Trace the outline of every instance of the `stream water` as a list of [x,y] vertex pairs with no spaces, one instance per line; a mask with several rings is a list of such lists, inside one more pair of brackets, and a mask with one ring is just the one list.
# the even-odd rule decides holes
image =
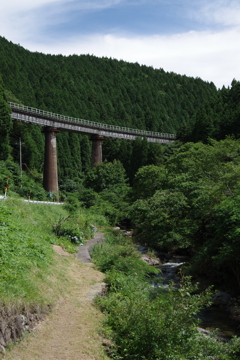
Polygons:
[[205,329],[211,332],[215,330],[216,328],[220,330],[218,330],[218,335],[222,337],[227,339],[232,337],[234,335],[240,336],[240,331],[239,322],[235,321],[230,318],[229,313],[224,309],[222,309],[218,307],[211,306],[211,307],[201,310],[201,311],[198,315],[199,319],[201,320],[200,327]]
[[[240,323],[231,319],[229,314],[224,307],[215,306],[211,306],[201,310],[197,316],[201,320],[200,327],[206,330],[211,332],[216,329],[219,329],[218,335],[227,339],[230,338],[234,335],[240,336]],[[175,282],[176,286],[178,286],[180,279],[179,271],[181,267],[187,259],[187,257],[181,256],[170,256],[167,254],[161,253],[163,254],[158,254],[161,261],[163,265],[157,266],[162,272],[157,276],[161,278],[162,287],[167,287],[170,281],[171,280]],[[138,250],[142,253],[146,253],[147,249],[143,247],[139,247]]]

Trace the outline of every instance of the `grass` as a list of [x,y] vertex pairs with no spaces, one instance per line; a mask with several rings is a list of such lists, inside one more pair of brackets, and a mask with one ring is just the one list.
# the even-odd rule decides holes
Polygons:
[[[52,274],[51,273],[56,264],[52,247],[53,244],[59,245],[71,253],[76,252],[76,246],[67,235],[57,237],[53,231],[53,224],[56,224],[60,218],[69,216],[68,212],[61,206],[42,204],[25,203],[17,199],[8,199],[0,202],[0,301],[7,304],[14,303],[45,303],[49,301],[43,288],[46,287]],[[89,214],[85,209],[81,209],[70,217],[68,221],[64,224],[66,232],[76,230],[80,233],[84,239],[89,238],[93,235],[93,225],[95,222],[94,214]],[[104,220],[97,217],[102,224]]]
[[[8,352],[8,347],[5,358],[30,360],[60,358],[59,350],[64,352],[64,358],[79,359],[106,359],[102,346],[102,339],[98,334],[97,330],[100,326],[102,315],[88,300],[88,292],[92,293],[92,285],[103,281],[104,275],[88,266],[83,264],[72,256],[61,256],[53,250],[53,245],[57,245],[71,253],[76,251],[77,246],[67,234],[74,231],[79,233],[85,240],[92,237],[94,228],[107,225],[107,221],[101,215],[97,215],[87,210],[80,208],[69,216],[67,209],[61,206],[31,203],[26,203],[16,198],[8,198],[0,203],[0,318],[7,322],[9,317],[16,314],[35,313],[42,316],[51,311],[44,322],[40,324],[39,331],[30,334],[16,346]],[[62,218],[67,219],[61,229],[63,233],[58,236],[54,233],[54,227]]]
[[8,360],[42,360],[65,359],[71,359],[75,360],[82,359],[88,360],[92,359],[99,360],[108,359],[104,353],[102,345],[103,340],[98,333],[98,329],[104,316],[96,309],[88,295],[91,292],[94,284],[103,282],[104,275],[93,268],[86,265],[76,259],[72,256],[62,256],[58,254],[53,254],[54,262],[46,279],[48,281],[42,283],[39,290],[44,293],[47,298],[53,298],[55,303],[50,314],[37,327],[34,331],[26,335],[21,342],[6,353],[4,359]]

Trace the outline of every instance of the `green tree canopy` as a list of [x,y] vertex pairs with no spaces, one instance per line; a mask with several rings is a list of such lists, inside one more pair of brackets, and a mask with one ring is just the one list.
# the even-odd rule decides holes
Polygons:
[[96,192],[100,192],[106,189],[110,189],[121,186],[126,185],[126,174],[124,169],[120,161],[115,160],[112,162],[104,162],[100,164],[97,164],[87,173],[86,178],[84,183],[86,187],[91,188]]
[[10,134],[12,127],[12,123],[10,115],[10,110],[5,100],[4,93],[4,88],[2,80],[0,76],[0,129],[1,127],[0,136],[0,160],[5,160],[8,158],[10,151],[9,140],[10,142]]

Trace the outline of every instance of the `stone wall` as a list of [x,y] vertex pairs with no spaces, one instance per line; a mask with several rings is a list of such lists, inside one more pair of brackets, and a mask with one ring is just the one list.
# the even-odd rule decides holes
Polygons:
[[23,336],[25,332],[31,332],[39,321],[43,320],[44,316],[50,311],[51,307],[49,306],[38,306],[32,305],[27,307],[23,306],[11,306],[1,305],[0,312],[0,354],[5,354],[5,347],[10,344],[19,341]]

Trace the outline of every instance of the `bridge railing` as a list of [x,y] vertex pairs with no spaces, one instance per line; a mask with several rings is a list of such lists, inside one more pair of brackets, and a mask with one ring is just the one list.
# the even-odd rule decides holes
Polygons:
[[84,119],[71,117],[39,109],[11,102],[8,103],[12,109],[15,109],[46,117],[59,120],[61,121],[78,123],[90,127],[97,128],[101,129],[117,131],[118,132],[129,133],[143,136],[174,139],[176,138],[176,134],[162,133],[142,130],[112,125],[99,123]]

